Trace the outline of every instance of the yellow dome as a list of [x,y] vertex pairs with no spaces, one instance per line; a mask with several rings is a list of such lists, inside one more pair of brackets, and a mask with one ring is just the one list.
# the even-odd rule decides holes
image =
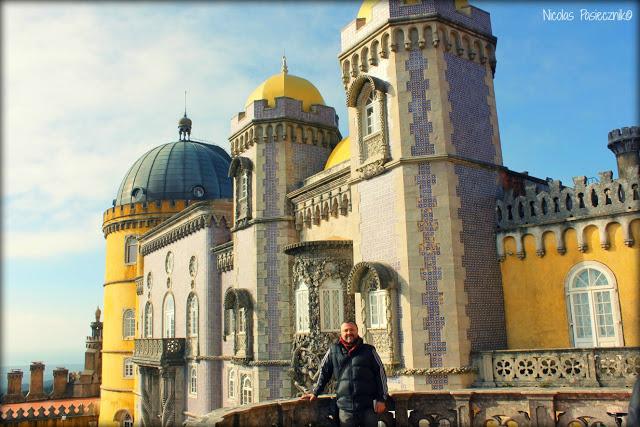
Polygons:
[[253,91],[247,99],[245,105],[245,109],[249,107],[254,101],[263,99],[267,100],[269,107],[275,107],[275,97],[288,97],[302,101],[302,107],[304,111],[309,111],[311,105],[317,104],[321,105],[325,105],[324,100],[317,88],[310,82],[303,78],[288,74],[285,62],[281,73],[272,76],[266,80]]
[[324,170],[326,170],[338,164],[350,159],[351,154],[350,149],[350,140],[349,136],[347,136],[340,141],[332,151],[325,165]]
[[370,22],[372,18],[373,8],[374,5],[380,1],[381,0],[364,0],[358,12],[357,17],[358,18],[362,18],[366,19],[366,22]]

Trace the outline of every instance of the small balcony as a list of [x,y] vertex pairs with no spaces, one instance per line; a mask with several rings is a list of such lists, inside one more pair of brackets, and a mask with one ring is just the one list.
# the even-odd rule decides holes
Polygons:
[[154,367],[169,366],[177,366],[184,365],[185,345],[185,338],[162,338],[160,339],[136,339],[135,344],[133,362],[138,365]]

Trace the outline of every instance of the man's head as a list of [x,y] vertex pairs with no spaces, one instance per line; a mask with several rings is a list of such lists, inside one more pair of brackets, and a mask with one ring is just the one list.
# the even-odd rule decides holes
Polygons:
[[357,325],[353,322],[343,322],[340,329],[341,331],[341,337],[345,342],[350,343],[354,342],[358,337],[358,329]]

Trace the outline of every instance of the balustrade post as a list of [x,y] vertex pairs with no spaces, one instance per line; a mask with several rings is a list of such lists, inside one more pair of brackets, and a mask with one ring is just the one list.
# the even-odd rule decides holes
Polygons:
[[396,421],[395,425],[399,427],[402,426],[409,426],[408,415],[408,409],[409,411],[408,402],[412,394],[398,394],[393,396],[395,407],[395,413]]
[[555,411],[554,402],[555,392],[541,392],[539,393],[529,392],[527,398],[529,406],[530,420],[532,426],[548,427],[552,427],[556,425],[555,420]]
[[592,348],[592,350],[588,352],[586,356],[587,360],[587,379],[592,381],[599,386],[603,386],[597,373],[595,359],[596,357],[595,352]]

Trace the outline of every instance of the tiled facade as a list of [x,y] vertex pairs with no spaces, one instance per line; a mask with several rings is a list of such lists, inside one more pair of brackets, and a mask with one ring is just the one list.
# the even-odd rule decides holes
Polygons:
[[[343,29],[340,61],[349,109],[350,159],[323,170],[326,161],[341,137],[333,107],[314,104],[305,112],[301,100],[276,96],[273,108],[257,99],[232,119],[229,141],[233,158],[230,173],[238,184],[237,164],[250,182],[245,200],[236,186],[233,203],[216,225],[150,251],[144,268],[158,277],[153,291],[140,296],[138,311],[148,298],[161,305],[164,292],[163,254],[170,249],[181,255],[180,266],[173,274],[182,278],[186,253],[191,251],[203,262],[193,284],[201,303],[201,331],[197,347],[187,347],[185,370],[195,364],[199,378],[197,393],[183,397],[187,418],[195,418],[213,409],[295,396],[306,388],[321,356],[338,332],[321,324],[331,310],[319,296],[325,284],[333,285],[340,319],[354,319],[367,340],[376,345],[386,366],[391,390],[429,391],[470,388],[478,371],[473,352],[505,350],[508,346],[503,281],[500,264],[506,250],[501,241],[496,248],[496,206],[506,210],[505,202],[496,199],[528,184],[528,202],[534,203],[531,182],[542,189],[547,183],[503,168],[493,82],[495,40],[487,12],[455,1],[376,2],[369,22],[360,18]],[[177,300],[176,330],[185,330],[184,304],[191,288],[184,280],[172,284]],[[372,321],[370,292],[384,296],[380,322]],[[163,228],[153,229],[151,233],[170,233],[190,213],[186,209]],[[523,214],[520,218],[501,218],[498,225],[518,227],[531,218]],[[250,206],[246,218],[238,213],[244,202]],[[187,369],[181,385],[185,391],[189,385]],[[306,307],[297,307],[307,289]],[[633,236],[624,236],[625,245],[633,245]],[[363,105],[369,92],[375,102]],[[365,118],[375,123],[369,130]],[[521,241],[517,254],[524,254]],[[162,331],[154,326],[154,336]]]

